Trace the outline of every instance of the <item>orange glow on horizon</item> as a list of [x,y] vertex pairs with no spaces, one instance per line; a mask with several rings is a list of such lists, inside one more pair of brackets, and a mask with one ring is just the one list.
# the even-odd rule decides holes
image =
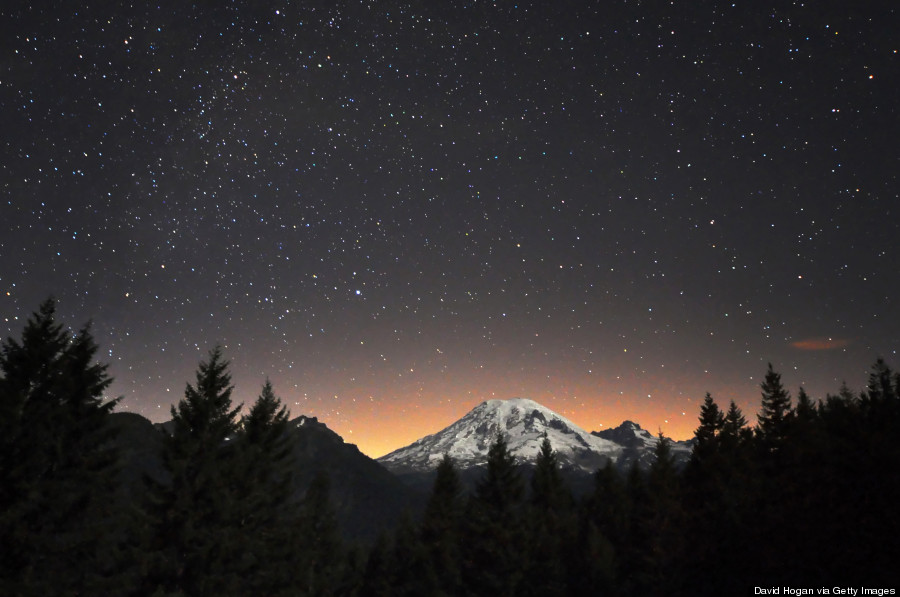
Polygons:
[[[633,421],[655,436],[660,431],[673,440],[684,440],[692,438],[698,421],[701,398],[691,400],[688,407],[678,408],[669,405],[685,401],[661,397],[656,401],[617,397],[563,397],[546,394],[530,394],[520,392],[506,395],[469,396],[452,399],[419,395],[410,403],[384,403],[344,410],[339,419],[319,415],[319,420],[340,435],[345,442],[354,444],[367,456],[376,458],[408,445],[421,438],[438,432],[460,419],[484,400],[523,397],[532,399],[567,418],[587,432],[598,431],[617,427],[626,420]],[[716,399],[722,409],[727,409],[728,401],[733,398],[741,405],[747,402],[723,390]],[[751,420],[753,412],[745,409],[745,414]]]
[[[733,399],[752,425],[758,408],[760,377],[746,377],[727,370],[712,372],[660,366],[658,370],[627,370],[610,365],[611,373],[580,372],[577,367],[567,366],[519,368],[512,372],[499,368],[457,365],[448,367],[452,373],[418,366],[400,368],[401,376],[380,371],[358,376],[338,371],[337,375],[305,380],[302,384],[284,373],[266,374],[293,418],[303,415],[314,417],[367,456],[377,458],[440,431],[458,420],[484,401],[494,399],[529,398],[567,418],[587,432],[616,428],[627,420],[635,422],[652,435],[662,432],[675,441],[691,439],[699,422],[699,410],[706,392],[710,392],[723,411]],[[246,411],[256,398],[256,382],[262,375],[252,372],[236,375],[234,403],[243,403]],[[788,377],[784,383],[793,387],[806,380],[793,380]],[[168,412],[161,409],[157,414],[160,423]],[[361,364],[346,371],[366,370]],[[807,386],[808,391],[818,394],[815,387]]]

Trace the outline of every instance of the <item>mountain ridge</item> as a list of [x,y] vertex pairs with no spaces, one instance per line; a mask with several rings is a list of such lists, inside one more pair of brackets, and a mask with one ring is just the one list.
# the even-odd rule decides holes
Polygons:
[[[340,530],[346,539],[372,541],[380,532],[394,527],[406,512],[417,512],[423,507],[424,498],[377,462],[361,452],[355,444],[345,442],[343,438],[313,416],[300,415],[290,420],[287,431],[292,457],[292,492],[294,501],[301,500],[318,473],[326,473],[329,479],[331,504],[334,508]],[[155,423],[136,413],[113,412],[110,423],[117,432],[116,445],[122,452],[121,472],[123,499],[136,500],[144,492],[144,475],[165,483],[169,480],[162,461],[164,435],[171,432],[171,421]]]
[[[528,398],[512,398],[507,400],[489,400],[481,403],[460,419],[441,430],[375,459],[396,474],[405,475],[427,473],[434,470],[445,454],[449,455],[460,470],[480,467],[486,459],[489,447],[499,432],[506,434],[509,451],[522,465],[534,462],[544,437],[548,439],[556,453],[562,468],[590,475],[611,460],[620,468],[625,468],[635,462],[644,467],[651,459],[659,439],[629,420],[616,428],[589,433],[565,417]],[[690,457],[691,441],[672,442],[673,454],[678,465]]]

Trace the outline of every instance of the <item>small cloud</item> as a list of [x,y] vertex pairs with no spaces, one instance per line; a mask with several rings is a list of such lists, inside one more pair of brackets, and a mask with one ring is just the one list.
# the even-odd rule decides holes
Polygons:
[[792,347],[802,350],[815,351],[840,349],[850,344],[850,340],[833,338],[808,338],[810,339],[799,340],[791,343]]

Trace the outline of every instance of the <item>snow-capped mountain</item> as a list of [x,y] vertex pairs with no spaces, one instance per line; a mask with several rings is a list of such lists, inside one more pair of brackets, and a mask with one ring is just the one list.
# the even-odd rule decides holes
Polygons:
[[612,441],[626,448],[655,448],[658,438],[642,428],[636,423],[626,420],[617,427],[603,430],[590,432],[592,435]]
[[507,400],[490,400],[482,403],[456,422],[435,434],[425,437],[404,448],[399,449],[377,460],[394,473],[423,473],[435,469],[445,453],[449,454],[459,468],[466,469],[485,463],[489,447],[500,432],[506,434],[510,452],[520,463],[534,462],[544,437],[549,439],[563,467],[592,473],[611,459],[615,461],[623,451],[622,446],[610,440],[590,434],[566,418],[529,399],[514,398]]
[[[615,463],[620,470],[628,469],[635,462],[642,467],[649,466],[654,460],[658,437],[643,429],[636,423],[627,420],[617,427],[604,430],[590,432],[593,436],[605,439],[620,445],[623,449]],[[693,445],[693,440],[672,441],[670,445],[672,456],[677,466],[682,466],[689,460]]]

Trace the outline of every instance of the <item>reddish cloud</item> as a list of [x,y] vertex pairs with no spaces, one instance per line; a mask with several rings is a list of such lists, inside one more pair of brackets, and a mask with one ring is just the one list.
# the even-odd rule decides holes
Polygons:
[[799,340],[791,343],[792,347],[802,350],[809,350],[813,351],[818,350],[831,350],[845,347],[851,342],[845,339],[829,338],[808,338],[810,339]]

